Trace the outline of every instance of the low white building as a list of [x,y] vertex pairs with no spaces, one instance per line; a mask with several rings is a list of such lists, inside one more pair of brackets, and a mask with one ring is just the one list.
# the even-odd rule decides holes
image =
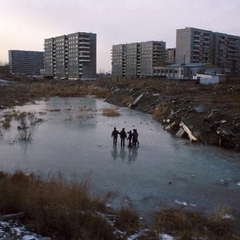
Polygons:
[[222,70],[222,69],[213,65],[206,63],[190,63],[188,64],[174,64],[163,67],[154,67],[153,70],[153,75],[157,77],[165,77],[171,79],[192,79],[198,74],[206,74],[204,73],[211,74],[221,74]]
[[221,82],[223,82],[227,80],[227,76],[224,74],[195,74],[197,75],[192,78],[200,81],[198,82],[201,84],[217,84]]

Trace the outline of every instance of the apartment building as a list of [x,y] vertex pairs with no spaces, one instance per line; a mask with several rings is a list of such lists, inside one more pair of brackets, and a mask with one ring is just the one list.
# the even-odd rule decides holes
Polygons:
[[49,38],[44,40],[45,59],[44,64],[45,72],[45,76],[50,77],[58,79],[80,79],[84,80],[89,79],[96,79],[96,33],[77,32],[75,33]]
[[153,76],[153,68],[159,66],[164,66],[165,64],[166,44],[165,42],[159,41],[147,41],[149,42],[144,42],[140,44],[141,60],[141,64],[140,71],[142,76]]
[[218,33],[206,30],[194,28],[186,28],[184,29],[178,29],[176,39],[176,63],[182,64],[195,63],[209,63],[217,66],[222,68],[223,72],[234,73],[238,73],[240,70],[240,37],[226,34],[222,33]]
[[140,67],[140,44],[138,43],[129,43],[131,44],[126,44],[125,48],[126,52],[125,54],[126,58],[126,72],[125,70],[126,76],[136,77],[140,75],[141,74]]
[[40,75],[40,70],[44,68],[44,54],[43,52],[35,51],[15,50],[10,50],[8,51],[9,57],[9,69],[11,74],[16,74],[35,75]]
[[147,41],[147,42],[113,45],[112,50],[112,75],[115,76],[140,77],[141,76],[153,76],[153,68],[157,66],[164,66],[165,62],[166,43],[162,41]]
[[166,51],[166,61],[165,59],[166,64],[174,64],[175,62],[176,52],[176,48],[167,48]]
[[124,44],[120,44],[118,45],[113,45],[112,50],[112,75],[115,76],[125,76],[126,74],[126,45]]
[[213,64],[214,64],[221,67],[225,69],[225,72],[234,73],[239,73],[240,71],[240,37],[221,33],[215,33],[214,36],[214,40],[215,44],[214,53]]

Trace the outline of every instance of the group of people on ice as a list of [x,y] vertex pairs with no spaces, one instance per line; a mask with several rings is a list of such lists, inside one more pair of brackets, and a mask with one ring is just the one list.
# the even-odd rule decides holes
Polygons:
[[118,135],[120,135],[121,142],[121,146],[125,146],[125,141],[127,138],[128,142],[128,147],[132,147],[132,146],[136,147],[139,146],[138,135],[137,129],[133,129],[133,131],[130,130],[130,131],[126,133],[125,128],[121,128],[123,129],[119,132],[114,126],[114,130],[112,132],[111,136],[113,139],[113,144],[116,145],[117,143]]

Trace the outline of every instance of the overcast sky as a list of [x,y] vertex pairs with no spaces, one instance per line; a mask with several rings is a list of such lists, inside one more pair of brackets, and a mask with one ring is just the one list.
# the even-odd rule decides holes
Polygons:
[[111,70],[111,51],[112,45],[125,43],[140,42],[153,40],[158,41],[165,41],[167,48],[176,46],[176,29],[181,29],[187,27],[192,27],[240,36],[240,0],[0,0],[0,63],[8,62],[8,50],[22,50],[43,51],[44,39],[77,32],[92,32],[97,34],[97,71],[106,72]]

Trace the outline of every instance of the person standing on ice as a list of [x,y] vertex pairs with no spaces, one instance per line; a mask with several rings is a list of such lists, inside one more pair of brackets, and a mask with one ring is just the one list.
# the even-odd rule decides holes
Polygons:
[[122,128],[121,132],[120,133],[121,142],[121,146],[125,146],[125,140],[127,137],[127,133],[125,132],[125,128]]
[[111,136],[113,139],[113,144],[116,145],[117,143],[118,134],[120,134],[119,131],[118,132],[115,126],[114,129],[112,132]]
[[131,129],[128,133],[128,138],[126,139],[130,141],[129,142],[128,147],[131,148],[132,144],[132,133]]
[[138,135],[137,129],[133,129],[132,140],[132,145],[135,146],[139,146]]

